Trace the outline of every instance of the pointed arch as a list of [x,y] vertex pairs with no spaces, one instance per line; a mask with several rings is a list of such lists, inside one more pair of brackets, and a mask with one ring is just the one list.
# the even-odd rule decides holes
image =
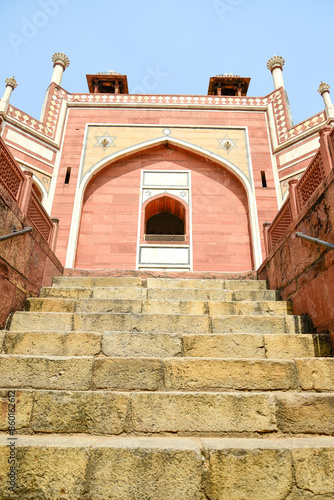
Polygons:
[[184,225],[184,241],[189,244],[189,209],[186,203],[181,199],[169,193],[162,193],[155,196],[151,197],[142,205],[141,210],[140,237],[141,242],[145,241],[145,231],[148,220],[153,216],[165,211],[177,216],[181,219]]
[[167,146],[173,146],[206,159],[212,161],[230,172],[237,177],[244,187],[247,192],[248,189],[252,190],[252,186],[246,175],[233,163],[210,151],[203,148],[179,139],[164,136],[160,138],[150,140],[125,149],[106,157],[95,164],[85,173],[80,182],[80,187],[85,190],[91,179],[99,172],[116,161],[125,160],[132,156],[145,152],[156,147]]
[[245,190],[247,197],[248,204],[250,229],[253,253],[253,257],[255,268],[258,268],[262,261],[262,256],[256,202],[253,184],[239,168],[230,161],[219,156],[206,149],[176,138],[168,137],[163,137],[141,143],[108,156],[95,164],[82,176],[80,181],[77,186],[71,224],[65,267],[74,267],[79,231],[79,225],[83,202],[84,194],[89,183],[98,173],[115,163],[121,161],[162,146],[172,146],[190,153],[210,161],[222,168],[227,170],[237,178]]

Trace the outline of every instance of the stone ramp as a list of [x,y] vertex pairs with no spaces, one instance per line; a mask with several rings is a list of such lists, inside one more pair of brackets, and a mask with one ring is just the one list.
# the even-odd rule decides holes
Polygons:
[[[15,313],[9,320],[4,334],[0,359],[0,399],[3,409],[0,419],[0,499],[151,499],[190,500],[289,499],[334,499],[334,366],[328,334],[314,334],[307,318],[294,316],[289,303],[279,302],[275,291],[267,290],[265,282],[227,278],[209,279],[137,275],[78,276],[74,274],[67,277],[55,278],[53,286],[42,290],[40,298],[28,298],[25,311]],[[5,482],[8,469],[8,398],[15,391],[17,483],[15,492],[9,492]]]

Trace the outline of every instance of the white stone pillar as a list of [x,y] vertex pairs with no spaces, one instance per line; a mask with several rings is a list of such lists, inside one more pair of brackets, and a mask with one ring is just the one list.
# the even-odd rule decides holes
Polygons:
[[0,102],[0,113],[6,114],[9,104],[10,97],[12,92],[17,86],[16,80],[13,76],[12,78],[8,78],[5,80],[6,84],[6,86],[4,94]]
[[334,119],[334,112],[333,105],[331,100],[330,93],[329,88],[330,90],[330,85],[323,82],[321,82],[318,91],[321,95],[323,98],[325,105],[325,109],[326,115],[328,119]]
[[63,73],[70,63],[70,61],[66,55],[62,53],[55,53],[52,58],[52,60],[54,64],[53,66],[54,68],[51,80],[51,84],[52,82],[58,85],[61,85],[62,77]]
[[273,78],[275,90],[281,87],[285,88],[284,87],[284,84],[282,72],[283,70],[283,66],[285,62],[283,58],[279,56],[274,56],[268,61],[267,66],[270,71],[271,71]]

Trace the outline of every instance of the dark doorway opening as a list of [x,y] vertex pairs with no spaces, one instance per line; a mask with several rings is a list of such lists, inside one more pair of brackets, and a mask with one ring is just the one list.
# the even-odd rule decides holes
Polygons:
[[175,215],[168,212],[161,212],[149,218],[146,225],[146,234],[165,235],[184,235],[184,223],[181,218]]

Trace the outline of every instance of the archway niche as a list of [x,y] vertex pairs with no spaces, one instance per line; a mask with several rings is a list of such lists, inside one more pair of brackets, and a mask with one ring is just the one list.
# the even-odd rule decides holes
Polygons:
[[173,239],[176,241],[185,241],[186,229],[186,210],[182,203],[176,199],[168,195],[160,196],[149,202],[147,204],[145,208],[145,241],[167,241]]
[[[245,188],[233,173],[224,167],[181,148],[163,147],[142,151],[136,155],[116,161],[97,173],[90,181],[85,190],[79,229],[75,267],[87,269],[135,269],[138,252],[144,246],[158,247],[161,242],[145,241],[147,223],[151,217],[166,212],[179,218],[184,224],[184,234],[166,235],[171,236],[185,237],[185,241],[165,241],[165,245],[188,245],[193,257],[193,271],[245,272],[253,269],[251,234],[248,200]],[[189,205],[182,199],[166,191],[148,199],[141,206],[141,173],[143,171],[190,172],[191,180],[191,199]]]

